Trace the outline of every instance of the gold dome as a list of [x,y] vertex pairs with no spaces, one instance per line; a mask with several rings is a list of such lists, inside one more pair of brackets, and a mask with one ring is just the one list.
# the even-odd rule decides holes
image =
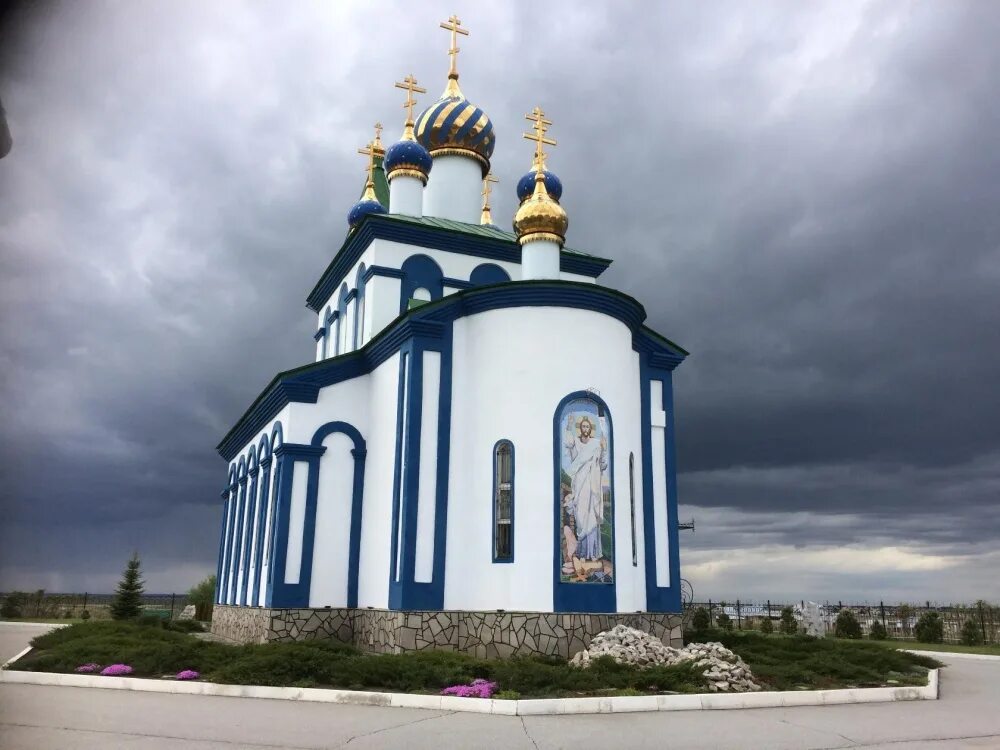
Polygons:
[[545,172],[537,171],[535,177],[535,187],[532,195],[521,204],[516,213],[512,224],[520,245],[537,240],[547,240],[563,245],[565,238],[565,234],[568,227],[568,218],[564,209],[549,195],[545,185]]

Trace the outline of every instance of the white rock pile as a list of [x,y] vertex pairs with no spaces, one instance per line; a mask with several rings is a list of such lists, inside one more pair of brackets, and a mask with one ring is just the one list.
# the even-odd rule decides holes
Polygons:
[[737,655],[717,642],[691,644],[681,649],[666,646],[657,638],[640,630],[623,625],[617,625],[610,630],[595,635],[588,649],[578,653],[569,661],[573,666],[588,668],[592,659],[603,656],[611,656],[617,663],[634,665],[643,668],[651,666],[670,666],[692,661],[696,667],[703,667],[707,687],[710,692],[748,692],[761,690],[761,686],[755,681],[750,669]]

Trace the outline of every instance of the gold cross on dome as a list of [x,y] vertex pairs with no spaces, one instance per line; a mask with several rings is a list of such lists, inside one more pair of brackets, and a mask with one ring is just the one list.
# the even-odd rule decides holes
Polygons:
[[374,161],[377,150],[374,146],[374,142],[369,142],[364,149],[358,149],[358,153],[368,157],[368,164],[366,169],[368,176],[368,183],[373,185],[373,179]]
[[483,188],[481,194],[483,198],[483,207],[486,208],[489,206],[489,198],[492,191],[491,187],[491,183],[494,184],[498,183],[498,179],[490,172],[483,180]]
[[469,31],[461,27],[461,22],[456,15],[452,15],[447,22],[440,22],[440,28],[451,31],[451,45],[449,50],[450,60],[450,66],[449,77],[457,77],[457,55],[460,50],[457,44],[457,34],[469,35]]
[[413,96],[414,93],[426,93],[426,89],[418,86],[414,75],[410,74],[404,78],[402,82],[396,82],[394,87],[408,91],[406,101],[403,106],[407,111],[407,117],[406,122],[411,125],[413,121],[413,108],[417,101]]
[[536,106],[531,113],[525,115],[525,119],[533,122],[532,129],[536,132],[533,134],[522,134],[525,139],[532,140],[536,142],[534,161],[533,165],[536,170],[544,169],[546,155],[543,148],[543,144],[555,146],[557,143],[554,139],[546,138],[545,135],[552,122],[546,119],[542,110]]

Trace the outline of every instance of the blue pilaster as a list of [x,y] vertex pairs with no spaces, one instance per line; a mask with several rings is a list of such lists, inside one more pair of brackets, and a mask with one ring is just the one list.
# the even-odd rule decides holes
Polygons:
[[261,585],[263,557],[263,546],[265,538],[265,530],[269,497],[269,490],[272,460],[270,455],[260,461],[261,473],[261,486],[256,525],[257,527],[253,568],[255,572],[250,603],[253,607],[258,605]]
[[242,606],[246,606],[250,571],[250,555],[254,530],[254,523],[257,513],[257,497],[259,465],[255,464],[250,473],[250,487],[247,499],[247,511],[246,516],[247,520],[243,535],[243,543],[240,566],[243,573],[241,587],[239,594],[238,603]]

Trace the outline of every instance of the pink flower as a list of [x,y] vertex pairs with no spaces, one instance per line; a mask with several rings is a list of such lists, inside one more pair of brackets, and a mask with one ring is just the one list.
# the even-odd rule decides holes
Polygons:
[[100,665],[93,663],[87,663],[77,667],[74,671],[77,673],[92,673],[97,671],[101,669]]
[[479,678],[474,680],[469,685],[456,685],[445,688],[441,692],[442,695],[453,695],[459,697],[490,698],[497,687],[497,683]]
[[124,664],[112,664],[102,670],[100,674],[103,676],[120,676],[132,674],[133,668]]
[[184,670],[176,674],[176,680],[193,680],[197,679],[201,676],[197,671],[191,670]]

